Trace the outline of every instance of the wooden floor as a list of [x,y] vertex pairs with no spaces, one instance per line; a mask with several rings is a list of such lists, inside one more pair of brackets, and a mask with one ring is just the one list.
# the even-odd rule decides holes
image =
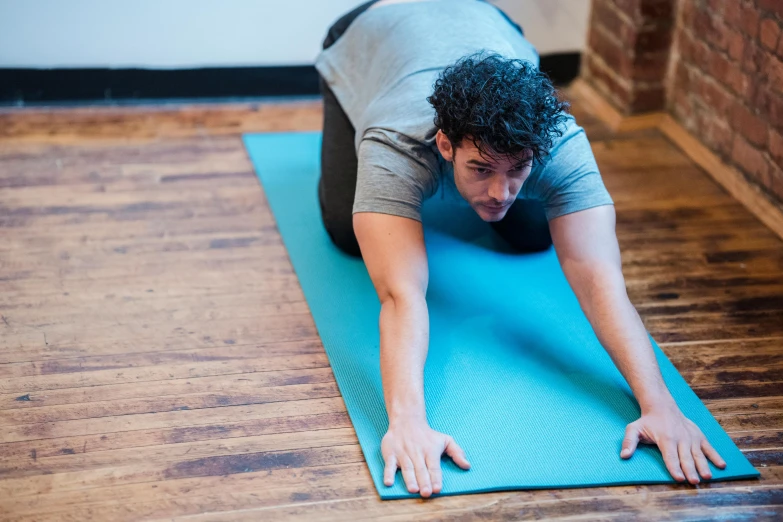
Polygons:
[[760,480],[685,486],[645,486],[508,492],[381,502],[376,493],[303,295],[241,141],[241,132],[319,129],[320,103],[70,110],[5,110],[0,116],[0,520],[63,521],[161,519],[213,520],[346,519],[418,520],[603,519],[780,519],[783,515],[783,242],[702,173],[655,129],[615,135],[575,101],[574,112],[590,136],[604,179],[616,202],[619,235],[629,294],[653,336],[761,474]]

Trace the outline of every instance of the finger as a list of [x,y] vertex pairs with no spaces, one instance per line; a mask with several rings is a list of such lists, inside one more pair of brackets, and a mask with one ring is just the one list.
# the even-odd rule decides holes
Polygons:
[[442,489],[442,474],[440,466],[440,455],[434,454],[430,454],[425,457],[425,462],[430,476],[432,487],[432,493],[435,494],[440,493]]
[[410,459],[406,456],[403,460],[401,467],[402,472],[403,476],[407,489],[411,493],[417,493],[419,490],[418,484],[416,478],[414,466]]
[[712,447],[705,438],[701,443],[701,449],[706,456],[720,469],[725,469],[726,463],[716,450]]
[[397,467],[397,461],[396,456],[392,454],[386,461],[384,472],[384,483],[386,486],[390,486],[394,484]]
[[666,466],[672,477],[679,482],[685,481],[685,477],[681,469],[678,454],[677,446],[671,442],[664,442],[659,444],[660,449]]
[[695,464],[700,476],[704,479],[708,480],[712,478],[712,474],[707,461],[698,443],[694,443],[691,448],[691,453],[693,457]]
[[453,438],[448,437],[445,449],[445,453],[450,457],[451,457],[456,464],[463,469],[469,469],[471,465],[468,461],[462,448],[455,442]]
[[694,461],[691,452],[691,448],[689,443],[682,441],[678,445],[678,452],[681,468],[684,472],[688,480],[692,484],[699,484],[700,479],[695,467]]
[[626,427],[625,436],[622,443],[621,457],[626,459],[631,457],[634,453],[638,445],[640,435],[638,425],[635,423],[631,423]]
[[421,496],[426,498],[430,496],[432,492],[432,488],[429,473],[422,454],[414,458],[414,467]]

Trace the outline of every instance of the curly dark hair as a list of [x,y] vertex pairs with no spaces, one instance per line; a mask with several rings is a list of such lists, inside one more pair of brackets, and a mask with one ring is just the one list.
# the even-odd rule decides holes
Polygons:
[[562,127],[570,104],[560,99],[548,76],[529,61],[504,58],[498,54],[482,51],[462,58],[442,72],[434,85],[434,93],[426,99],[434,107],[436,114],[434,123],[449,139],[455,147],[466,137],[472,141],[482,156],[507,155],[518,160],[529,150],[534,161],[543,161],[552,147],[554,138],[563,135]]

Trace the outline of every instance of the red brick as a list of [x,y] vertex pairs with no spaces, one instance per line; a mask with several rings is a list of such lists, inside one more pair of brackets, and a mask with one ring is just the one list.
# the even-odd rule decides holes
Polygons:
[[770,166],[765,157],[762,151],[753,147],[739,135],[735,135],[732,148],[731,157],[733,162],[744,172],[762,185],[768,188],[771,184],[770,173]]
[[651,83],[661,83],[666,74],[668,63],[668,53],[660,53],[650,54],[647,53],[643,54],[637,54],[634,59],[631,78],[635,80]]
[[757,10],[749,6],[740,10],[739,28],[749,36],[753,38],[757,36],[759,28],[759,22],[760,16]]
[[694,0],[682,0],[683,5],[681,9],[681,16],[680,25],[686,27],[691,28],[694,22],[693,22],[697,9]]
[[712,77],[718,79],[731,90],[742,97],[747,97],[752,94],[753,84],[748,75],[742,72],[737,65],[731,62],[725,57],[718,52],[709,51],[707,54],[707,70]]
[[615,7],[613,3],[607,0],[596,0],[593,5],[592,12],[591,25],[597,23],[604,27],[609,33],[615,35],[619,41],[624,43],[631,47],[633,46],[636,39],[637,28],[625,17],[620,14],[619,10]]
[[727,52],[730,58],[735,61],[740,61],[743,55],[745,48],[745,37],[737,31],[726,28],[727,42]]
[[698,96],[711,110],[720,114],[727,115],[732,108],[736,105],[736,98],[712,78],[706,76],[698,73],[693,73],[693,88]]
[[776,49],[780,33],[780,27],[776,21],[769,18],[762,20],[760,26],[759,39],[763,47],[773,51]]
[[646,22],[654,22],[672,20],[674,16],[674,0],[611,0],[612,3],[621,11],[629,16],[640,25]]
[[646,22],[657,21],[672,21],[674,17],[674,0],[641,0],[640,11],[642,16]]
[[771,156],[780,167],[783,168],[783,134],[778,132],[773,129],[769,129],[769,152]]
[[718,49],[722,50],[726,50],[728,45],[727,31],[724,25],[720,20],[713,17],[706,11],[702,9],[697,9],[694,14],[691,30],[692,29],[695,36],[702,39]]
[[741,0],[727,0],[723,11],[724,17],[723,15],[724,22],[733,27],[740,28],[741,13],[742,9]]
[[631,112],[635,113],[652,111],[664,109],[666,101],[666,94],[665,89],[662,85],[649,88],[638,88],[632,92],[632,99],[629,107]]
[[715,14],[720,14],[723,12],[725,5],[725,0],[707,0],[707,6],[710,11]]
[[590,28],[589,39],[589,46],[591,51],[600,56],[603,61],[619,75],[624,78],[629,78],[632,71],[632,57],[628,48],[622,45],[612,38],[603,30],[598,26],[595,25]]
[[608,96],[609,101],[626,113],[631,100],[631,94],[630,89],[617,75],[613,73],[595,56],[591,53],[588,53],[585,68],[586,75],[588,80]]
[[783,61],[777,58],[770,53],[764,52],[764,67],[762,71],[766,72],[767,80],[771,86],[779,92],[783,93]]
[[677,120],[685,126],[690,129],[689,121],[685,121],[692,119],[693,112],[690,98],[687,91],[681,90],[674,90],[671,94],[668,107]]
[[700,112],[698,120],[698,134],[705,144],[724,158],[728,157],[731,152],[733,133],[728,123],[713,111],[709,109]]
[[774,164],[771,164],[771,170],[770,175],[771,181],[771,185],[769,188],[770,192],[776,197],[783,207],[783,169]]
[[654,26],[642,28],[636,36],[636,41],[634,47],[636,53],[644,53],[668,52],[672,42],[673,28],[669,26],[656,25]]
[[745,42],[743,57],[741,61],[742,70],[746,72],[753,73],[759,72],[764,51],[754,42],[747,40]]
[[672,88],[674,92],[682,91],[683,92],[690,92],[693,88],[693,84],[695,80],[692,76],[696,75],[691,71],[690,67],[686,65],[684,61],[680,60],[676,64],[673,73],[674,74]]
[[768,123],[756,115],[741,103],[736,103],[731,111],[731,124],[734,129],[752,144],[756,146],[763,147],[766,145],[768,133]]
[[619,10],[630,17],[635,18],[639,16],[641,12],[640,10],[641,0],[611,0],[612,4]]
[[756,0],[756,3],[760,8],[778,16],[779,18],[783,19],[783,2],[780,0]]
[[702,69],[706,68],[710,53],[710,49],[701,41],[696,39],[687,31],[681,31],[680,35],[679,44],[681,58]]
[[783,129],[783,97],[773,92],[769,86],[761,86],[758,90],[754,100],[754,107],[760,114],[764,115],[771,126],[778,129]]

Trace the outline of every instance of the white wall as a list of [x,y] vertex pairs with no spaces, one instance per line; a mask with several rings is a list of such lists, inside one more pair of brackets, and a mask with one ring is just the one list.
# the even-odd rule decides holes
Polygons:
[[536,46],[540,54],[580,51],[584,50],[586,46],[591,0],[489,0],[494,4],[499,7],[522,26],[527,39]]
[[[298,65],[312,63],[328,26],[341,15],[359,4],[361,0],[0,0],[0,67],[56,68],[77,67],[104,67],[181,68],[223,66]],[[523,26],[529,39],[544,53],[560,51],[581,50],[584,45],[590,0],[493,0]]]

